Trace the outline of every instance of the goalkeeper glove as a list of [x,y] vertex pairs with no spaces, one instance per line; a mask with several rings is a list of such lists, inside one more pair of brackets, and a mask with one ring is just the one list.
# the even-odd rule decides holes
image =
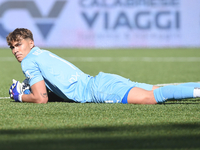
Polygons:
[[23,92],[21,90],[22,85],[21,84],[19,81],[14,81],[13,79],[13,83],[9,90],[10,98],[14,99],[16,102],[22,102],[22,98]]
[[25,79],[21,84],[20,82],[15,80],[16,79],[13,79],[13,83],[11,87],[10,88],[9,92],[11,100],[12,99],[13,99],[18,102],[18,101],[22,102],[22,99],[21,98],[23,94],[29,94],[31,93],[31,89],[27,79]]

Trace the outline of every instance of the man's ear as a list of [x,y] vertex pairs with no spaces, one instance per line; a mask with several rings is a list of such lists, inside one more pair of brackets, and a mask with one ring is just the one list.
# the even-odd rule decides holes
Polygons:
[[30,47],[32,49],[34,45],[34,41],[32,40],[29,41]]

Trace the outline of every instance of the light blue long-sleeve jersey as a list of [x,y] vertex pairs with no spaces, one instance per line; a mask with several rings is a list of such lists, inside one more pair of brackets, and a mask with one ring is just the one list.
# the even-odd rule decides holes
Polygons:
[[[76,84],[86,84],[87,86],[87,83],[92,77],[84,73],[78,68],[71,63],[50,52],[45,50],[41,50],[40,48],[36,47],[35,46],[23,60],[21,63],[22,70],[25,75],[29,80],[29,82],[30,86],[42,80],[44,80],[47,87],[48,88],[57,95],[63,98],[64,99],[69,99],[74,100],[78,102],[82,102],[83,98],[81,97],[85,96],[85,99],[91,100],[90,99],[87,94],[89,92],[85,91],[84,86],[79,86]],[[76,82],[80,79],[82,79],[81,82]],[[84,95],[82,95],[82,94],[84,90]]]

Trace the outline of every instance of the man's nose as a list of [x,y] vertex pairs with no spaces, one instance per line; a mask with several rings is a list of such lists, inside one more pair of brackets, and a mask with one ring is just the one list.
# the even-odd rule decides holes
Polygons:
[[15,46],[12,50],[14,54],[18,51],[18,48],[16,47]]

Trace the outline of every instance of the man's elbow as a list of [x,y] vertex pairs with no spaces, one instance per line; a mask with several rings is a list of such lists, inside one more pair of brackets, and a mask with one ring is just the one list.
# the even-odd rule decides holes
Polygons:
[[48,97],[44,98],[41,98],[36,101],[36,103],[42,104],[46,104],[48,101]]

